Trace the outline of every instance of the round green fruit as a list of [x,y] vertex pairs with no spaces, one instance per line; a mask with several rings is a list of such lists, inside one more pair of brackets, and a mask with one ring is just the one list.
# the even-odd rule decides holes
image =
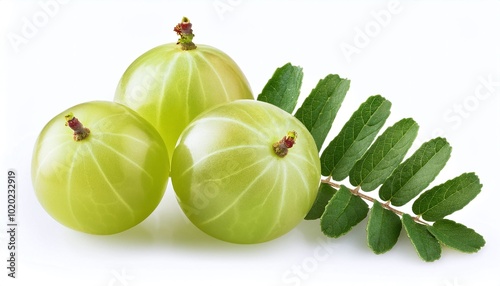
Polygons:
[[237,243],[258,243],[268,241],[283,235],[291,230],[302,221],[310,209],[316,197],[320,179],[320,163],[317,147],[310,133],[301,122],[288,113],[268,103],[250,100],[239,100],[216,107],[201,115],[190,124],[182,134],[172,157],[172,183],[180,206],[191,222],[204,232],[221,240]]
[[135,226],[149,216],[157,206],[163,196],[169,176],[169,156],[165,145],[161,137],[154,127],[128,107],[114,102],[94,101],[77,105],[64,111],[48,122],[42,130],[36,142],[32,159],[32,181],[35,193],[42,206],[55,220],[68,227],[82,232],[96,234],[111,234],[120,232]]
[[192,41],[193,36],[190,21],[186,18],[173,29],[180,35],[179,42],[161,45],[146,52],[137,58],[127,69],[119,81],[114,100],[128,106],[136,111],[153,125],[160,132],[171,155],[179,136],[186,126],[199,114],[217,105],[239,99],[252,99],[253,97],[248,81],[236,63],[225,53],[215,48],[205,45],[195,45]]

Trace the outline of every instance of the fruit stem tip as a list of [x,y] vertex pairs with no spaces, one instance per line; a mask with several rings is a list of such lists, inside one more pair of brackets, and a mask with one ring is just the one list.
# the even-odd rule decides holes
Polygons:
[[179,23],[174,27],[174,31],[179,35],[178,43],[176,44],[180,46],[182,50],[189,50],[196,49],[196,46],[192,41],[195,35],[193,34],[192,25],[188,18],[187,17],[183,17],[181,21],[181,23]]
[[288,149],[292,148],[295,143],[296,143],[297,135],[298,135],[296,131],[289,131],[286,136],[285,136],[279,141],[274,143],[272,147],[276,155],[283,158],[287,155],[288,151]]
[[90,133],[90,130],[84,126],[71,112],[65,115],[65,121],[66,121],[65,125],[70,127],[74,132],[73,133],[73,137],[74,141],[80,141],[88,137]]

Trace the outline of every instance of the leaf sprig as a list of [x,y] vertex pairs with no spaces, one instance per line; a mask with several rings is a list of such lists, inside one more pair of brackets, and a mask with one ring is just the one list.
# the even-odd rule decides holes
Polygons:
[[[423,261],[431,262],[440,258],[442,245],[467,253],[477,252],[485,245],[485,239],[473,230],[446,217],[464,207],[480,193],[482,186],[477,175],[473,173],[465,173],[426,190],[444,167],[450,157],[452,148],[445,138],[437,137],[422,144],[414,153],[404,160],[417,135],[419,126],[412,118],[401,119],[378,135],[390,114],[391,102],[379,95],[373,95],[361,104],[330,143],[326,146],[320,156],[322,177],[315,202],[305,219],[310,220],[319,219],[321,231],[327,236],[335,238],[344,235],[367,217],[367,243],[375,254],[387,253],[397,242],[403,228]],[[319,82],[295,113],[296,117],[307,127],[315,140],[318,150],[322,147],[349,88],[350,80],[330,74]],[[277,106],[290,113],[294,111],[299,97],[303,74],[302,68],[288,63],[276,70],[257,99]],[[406,205],[414,199],[412,210],[414,215],[402,212],[396,208]],[[353,189],[337,183],[347,178]],[[378,189],[379,200],[367,194]]]

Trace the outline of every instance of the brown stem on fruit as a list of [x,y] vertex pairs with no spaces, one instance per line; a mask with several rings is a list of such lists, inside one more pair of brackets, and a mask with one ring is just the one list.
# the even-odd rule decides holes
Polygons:
[[65,117],[66,123],[65,125],[70,127],[74,132],[73,135],[73,139],[76,141],[80,141],[88,137],[90,133],[90,131],[88,128],[84,127],[82,123],[75,117],[74,117],[73,113],[68,113]]
[[276,155],[280,157],[284,157],[287,155],[289,147],[290,148],[292,148],[296,141],[298,133],[294,131],[289,131],[286,136],[285,136],[279,141],[273,144],[273,149]]
[[183,50],[191,50],[196,49],[196,45],[192,42],[192,40],[194,36],[192,28],[192,25],[187,17],[183,17],[180,24],[179,22],[174,28],[174,30],[180,37],[177,43],[181,48]]

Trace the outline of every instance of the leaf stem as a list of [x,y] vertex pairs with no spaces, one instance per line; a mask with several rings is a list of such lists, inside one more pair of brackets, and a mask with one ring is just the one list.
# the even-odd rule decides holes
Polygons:
[[[352,194],[372,203],[376,202],[380,203],[382,207],[402,217],[405,213],[391,206],[389,201],[385,202],[378,201],[378,200],[364,193],[360,192],[360,190],[359,186],[355,188],[348,188]],[[329,177],[325,179],[321,179],[321,182],[329,185],[337,189],[341,186],[340,184],[331,180],[331,177]],[[410,215],[415,222],[425,225],[429,225],[428,223],[422,220],[421,220],[419,216],[412,216]]]

